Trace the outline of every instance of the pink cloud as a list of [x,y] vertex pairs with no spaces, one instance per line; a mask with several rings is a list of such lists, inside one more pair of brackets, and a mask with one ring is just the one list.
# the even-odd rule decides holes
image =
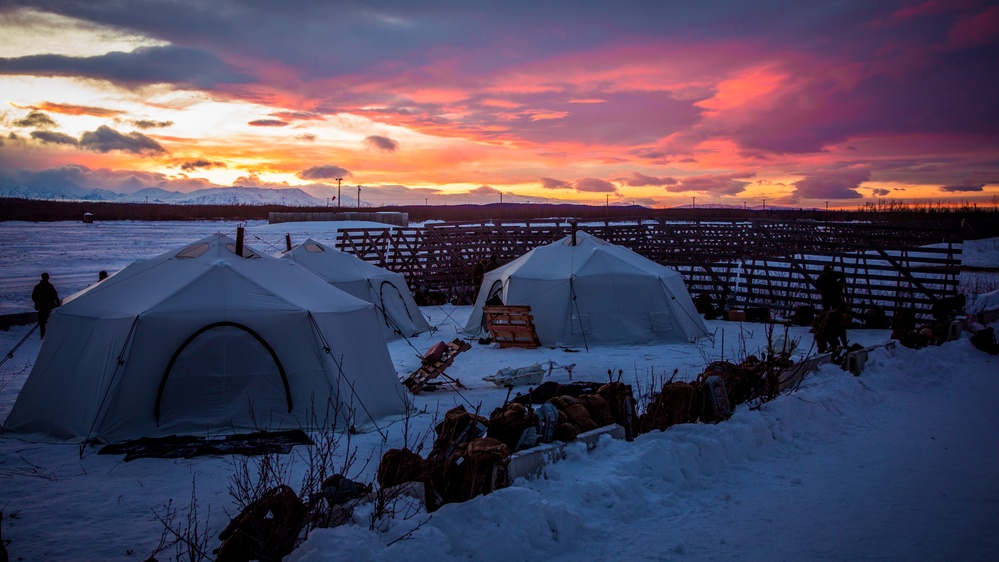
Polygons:
[[675,193],[684,192],[696,192],[720,195],[733,195],[743,192],[751,182],[742,180],[754,174],[734,173],[722,175],[712,174],[682,178],[677,184],[667,186],[666,191]]
[[548,189],[570,189],[573,187],[571,183],[565,181],[559,180],[553,178],[543,177],[541,180],[543,188]]
[[363,141],[363,143],[370,148],[385,152],[395,152],[399,147],[398,142],[393,139],[384,136],[376,135],[367,136]]
[[979,192],[984,191],[985,184],[976,184],[974,185],[948,185],[940,187],[940,191],[948,193]]
[[848,168],[840,170],[832,170],[824,172],[812,172],[803,179],[793,182],[795,198],[826,200],[858,199],[864,196],[857,191],[861,184],[870,179],[871,174],[868,168]]
[[284,121],[275,119],[260,119],[252,121],[248,123],[250,126],[261,127],[283,127],[288,125],[288,123]]
[[969,48],[999,42],[999,6],[992,6],[970,17],[959,20],[950,30],[948,34],[948,41],[951,46],[957,48]]
[[589,177],[577,180],[573,185],[576,191],[581,192],[611,193],[616,192],[616,187],[610,182],[596,178]]
[[501,193],[500,190],[487,185],[483,185],[481,186],[470,190],[466,193],[477,195],[486,195],[497,194]]
[[676,178],[668,177],[659,177],[647,176],[633,171],[630,176],[625,181],[626,185],[631,186],[654,186],[675,185],[680,182]]

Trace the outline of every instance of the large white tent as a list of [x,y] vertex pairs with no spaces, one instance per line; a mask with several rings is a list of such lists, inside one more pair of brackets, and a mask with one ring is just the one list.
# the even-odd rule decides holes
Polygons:
[[294,264],[245,248],[237,255],[237,242],[218,233],[175,251],[135,263],[70,298],[53,313],[38,358],[5,423],[5,430],[37,435],[45,439],[115,441],[180,434],[210,436],[242,430],[311,428],[317,425],[371,429],[381,417],[403,414],[409,403],[381,334],[380,319],[372,304],[346,294]]
[[375,266],[353,255],[324,245],[310,238],[283,254],[282,258],[295,262],[334,286],[356,297],[374,304],[382,319],[382,330],[386,339],[394,339],[402,336],[411,337],[430,329],[417,305],[403,275]]
[[465,327],[465,334],[483,335],[483,307],[488,299],[496,299],[507,305],[530,305],[539,341],[545,346],[620,345],[667,341],[693,341],[708,333],[696,310],[679,273],[623,248],[580,231],[553,243],[535,248],[521,257],[485,274],[473,310]]

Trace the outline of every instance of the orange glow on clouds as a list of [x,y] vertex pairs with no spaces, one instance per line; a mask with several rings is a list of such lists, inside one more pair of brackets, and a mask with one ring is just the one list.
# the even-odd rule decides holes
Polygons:
[[[465,44],[420,38],[421,26],[446,34],[419,6],[396,15],[389,7],[344,53],[325,53],[314,44],[281,43],[274,21],[298,21],[303,42],[313,22],[289,11],[264,22],[276,44],[221,44],[242,35],[229,28],[224,40],[200,35],[188,44],[170,44],[157,37],[185,38],[196,30],[154,34],[160,22],[147,22],[149,31],[130,30],[35,10],[14,9],[0,58],[28,65],[30,55],[53,55],[49,64],[75,68],[80,61],[59,57],[92,57],[83,68],[143,76],[142,70],[114,62],[150,45],[176,48],[165,76],[180,75],[176,82],[113,80],[43,71],[0,70],[0,170],[43,170],[76,163],[97,170],[156,172],[169,178],[298,186],[319,182],[300,178],[302,171],[319,166],[342,167],[349,182],[370,186],[372,201],[381,185],[388,197],[422,199],[426,188],[459,195],[487,186],[513,196],[598,203],[636,200],[659,205],[755,203],[765,200],[798,206],[821,205],[828,194],[846,206],[875,197],[990,197],[999,192],[995,159],[999,146],[988,107],[975,97],[995,80],[982,79],[955,95],[961,75],[907,86],[935,70],[944,72],[968,50],[995,47],[999,8],[972,0],[958,3],[930,2],[881,9],[879,17],[857,22],[858,36],[845,43],[831,34],[812,38],[751,29],[737,20],[715,36],[683,21],[714,23],[694,6],[654,9],[657,20],[615,11],[576,30],[572,16],[531,27],[543,40],[517,34],[495,37],[485,34]],[[214,66],[189,78],[186,66],[211,57],[239,71],[240,80],[229,80]],[[123,138],[121,147],[82,142],[104,126]],[[163,152],[128,147],[128,138],[160,145]],[[917,34],[942,17],[948,21],[934,37]],[[105,42],[121,53],[107,64]],[[301,53],[340,69],[330,71]],[[197,57],[183,58],[182,48],[196,51]]]
[[777,91],[785,81],[786,77],[773,71],[769,66],[763,68],[753,69],[734,78],[724,80],[718,83],[715,95],[708,99],[700,101],[694,104],[707,110],[705,116],[710,117],[716,117],[725,111],[743,107],[756,101],[763,99]]

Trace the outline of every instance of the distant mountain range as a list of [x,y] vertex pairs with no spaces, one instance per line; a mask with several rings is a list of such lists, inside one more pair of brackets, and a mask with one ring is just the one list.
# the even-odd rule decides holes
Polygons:
[[[236,186],[207,188],[185,193],[154,187],[143,188],[133,193],[122,193],[100,188],[86,188],[64,178],[54,181],[37,180],[28,184],[0,175],[0,198],[22,198],[26,199],[92,201],[135,203],[155,203],[185,205],[276,205],[312,207],[326,206],[331,199],[314,196],[299,188],[265,188]],[[745,205],[731,204],[697,204],[696,209],[746,209]],[[793,210],[797,207],[767,206],[749,206],[748,210]],[[357,208],[357,199],[345,194],[340,202],[344,207]],[[360,207],[372,207],[370,203],[362,201]],[[692,204],[674,207],[691,209]]]
[[[207,188],[185,193],[152,187],[128,194],[119,193],[105,189],[89,189],[70,182],[60,182],[56,184],[41,184],[25,185],[9,178],[0,177],[0,198],[18,198],[52,200],[70,200],[145,203],[159,203],[193,205],[252,205],[275,204],[291,206],[323,206],[327,204],[327,199],[315,197],[298,188],[281,188],[227,187]],[[349,198],[344,197],[343,204],[348,204]],[[356,205],[356,200],[350,204]]]

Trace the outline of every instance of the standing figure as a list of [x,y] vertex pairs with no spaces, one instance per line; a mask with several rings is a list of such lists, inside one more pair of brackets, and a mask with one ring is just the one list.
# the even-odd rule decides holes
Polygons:
[[34,288],[32,292],[32,298],[37,315],[40,332],[40,337],[44,339],[47,321],[52,310],[61,304],[56,289],[49,281],[49,273],[41,273],[41,280]]
[[472,269],[472,282],[475,289],[477,291],[483,280],[485,269],[485,259],[480,259],[473,264]]
[[494,270],[499,267],[496,255],[491,255],[488,262],[487,261],[484,267],[485,272],[488,272]]
[[845,308],[845,304],[843,293],[845,286],[845,277],[842,272],[837,271],[833,269],[832,265],[826,264],[823,269],[816,279],[815,285],[820,295],[823,310],[827,311]]

